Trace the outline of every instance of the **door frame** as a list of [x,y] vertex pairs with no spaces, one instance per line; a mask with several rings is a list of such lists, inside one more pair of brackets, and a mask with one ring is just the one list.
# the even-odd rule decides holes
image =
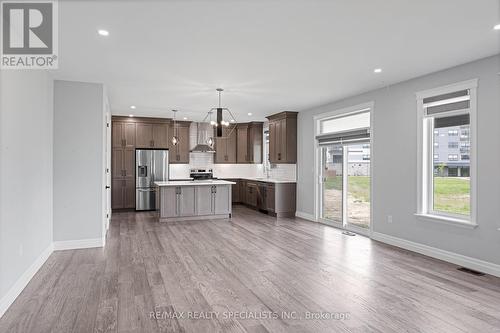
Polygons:
[[[313,136],[314,154],[314,220],[321,223],[343,229],[343,223],[337,223],[321,218],[322,200],[322,156],[321,149],[315,136],[320,134],[320,121],[326,119],[339,118],[363,112],[370,111],[370,176],[370,226],[368,231],[361,228],[353,227],[352,231],[371,238],[374,232],[374,221],[373,214],[374,198],[373,194],[374,190],[373,182],[374,172],[374,143],[375,133],[373,123],[374,119],[375,105],[375,101],[371,101],[323,113],[313,116],[314,128]],[[343,202],[343,218],[346,213]]]
[[111,157],[112,159],[111,152],[112,148],[111,143],[111,134],[112,119],[106,88],[103,86],[103,173],[102,212],[103,223],[102,228],[102,236],[103,246],[105,245],[106,237],[110,222],[112,212],[111,207]]

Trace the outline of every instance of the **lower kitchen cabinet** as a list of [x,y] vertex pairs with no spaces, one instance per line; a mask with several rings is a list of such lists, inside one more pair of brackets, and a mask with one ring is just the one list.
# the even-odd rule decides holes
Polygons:
[[209,218],[211,215],[219,217],[230,217],[231,213],[231,185],[222,184],[224,185],[174,186],[164,186],[160,188],[160,220],[165,221],[172,219],[194,219],[202,217]]
[[231,190],[229,185],[214,185],[214,193],[212,198],[213,202],[213,213],[216,215],[221,215],[230,214],[231,210]]
[[241,203],[251,208],[266,212],[270,215],[278,217],[294,217],[296,209],[296,183],[277,183],[261,181],[256,181],[241,179],[227,179],[237,183],[237,185],[233,187],[233,198],[232,203]]
[[213,190],[213,186],[200,186],[197,188],[196,195],[196,209],[197,215],[209,215],[213,213],[213,206],[212,202]]
[[196,215],[195,192],[196,188],[192,186],[180,186],[177,200],[178,202],[178,215],[182,217],[191,216]]
[[247,181],[246,186],[246,204],[252,207],[257,207],[258,189],[257,183]]
[[267,184],[266,193],[266,207],[268,212],[273,213],[275,212],[275,185],[271,183],[269,183]]
[[111,187],[112,195],[112,209],[131,209],[135,208],[135,178],[127,178],[125,179],[113,179]]

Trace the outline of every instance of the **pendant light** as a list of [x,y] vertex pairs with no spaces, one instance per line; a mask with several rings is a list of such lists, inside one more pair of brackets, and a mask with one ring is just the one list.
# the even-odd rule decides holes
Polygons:
[[173,146],[175,146],[179,143],[178,130],[176,122],[176,113],[179,111],[177,110],[172,110],[173,114],[174,112],[173,121],[173,135],[171,139],[171,142]]
[[[218,107],[211,109],[207,114],[204,120],[206,122],[207,118],[212,126],[216,127],[216,136],[220,138],[223,134],[222,128],[223,126],[228,127],[230,122],[237,122],[234,116],[229,109],[221,106],[221,93],[225,90],[221,88],[217,88],[216,90],[218,93]],[[225,110],[230,117],[230,121],[224,120],[224,112]],[[212,115],[215,110],[216,112],[216,121],[212,120]],[[234,125],[227,135],[229,137],[234,129]]]

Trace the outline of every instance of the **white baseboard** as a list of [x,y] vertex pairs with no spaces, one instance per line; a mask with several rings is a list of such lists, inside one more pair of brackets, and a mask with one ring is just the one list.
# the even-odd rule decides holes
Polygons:
[[312,214],[307,213],[299,211],[296,211],[296,212],[295,216],[303,219],[315,222],[317,222],[314,215]]
[[103,247],[104,243],[103,238],[97,238],[95,239],[84,239],[80,240],[60,241],[55,241],[54,244],[54,251],[67,250],[81,249],[90,248]]
[[385,234],[376,232],[373,232],[372,239],[391,245],[415,252],[431,257],[452,263],[464,267],[485,273],[499,277],[500,277],[500,265],[478,259],[473,258],[425,245],[417,243]]
[[30,266],[19,278],[14,284],[0,300],[0,319],[3,315],[24,289],[28,284],[33,277],[46,261],[52,253],[54,249],[52,242],[40,255]]

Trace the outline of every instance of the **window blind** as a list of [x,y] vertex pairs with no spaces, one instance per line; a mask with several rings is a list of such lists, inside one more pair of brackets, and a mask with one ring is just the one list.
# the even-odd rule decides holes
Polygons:
[[362,128],[364,129],[359,129],[347,131],[337,132],[318,135],[316,137],[320,146],[327,145],[342,143],[369,141],[370,137],[370,132],[369,128]]
[[429,97],[423,99],[423,106],[427,115],[433,115],[438,114],[444,112],[467,109],[470,108],[470,99],[469,90],[467,89],[435,96]]

